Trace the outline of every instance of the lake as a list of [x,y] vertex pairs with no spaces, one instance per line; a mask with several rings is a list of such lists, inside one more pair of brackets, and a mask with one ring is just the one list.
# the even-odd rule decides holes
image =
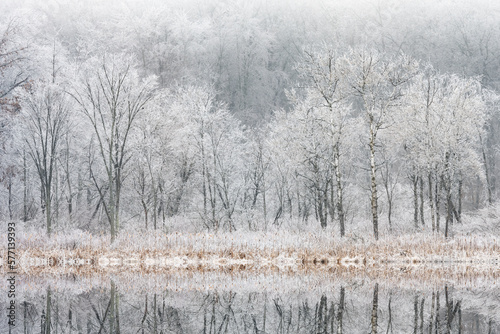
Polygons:
[[[463,274],[442,278],[435,272],[427,277],[411,269],[402,268],[398,271],[378,278],[362,271],[302,270],[299,276],[296,271],[276,268],[262,272],[240,268],[227,268],[220,270],[188,269],[157,272],[132,272],[118,271],[111,273],[52,274],[17,275],[16,326],[11,333],[49,333],[48,324],[52,333],[291,333],[500,333],[500,290],[497,285],[497,275],[478,276]],[[2,320],[1,333],[9,333],[6,322]],[[8,309],[5,300],[1,309]]]

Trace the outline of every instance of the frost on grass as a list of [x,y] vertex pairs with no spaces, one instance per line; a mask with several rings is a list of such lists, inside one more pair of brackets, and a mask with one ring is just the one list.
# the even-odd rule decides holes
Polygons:
[[338,238],[322,231],[315,232],[295,233],[286,231],[260,232],[206,233],[184,233],[176,232],[167,234],[159,231],[144,233],[123,233],[112,243],[107,235],[95,236],[86,232],[76,231],[69,234],[54,234],[50,239],[34,230],[28,230],[20,236],[18,244],[19,267],[21,272],[30,273],[56,271],[60,272],[93,271],[113,272],[117,270],[127,270],[135,272],[161,271],[173,269],[213,269],[236,268],[240,270],[267,270],[266,268],[290,268],[297,271],[303,268],[321,268],[327,270],[341,267],[359,271],[388,268],[411,268],[411,270],[433,270],[443,265],[453,264],[458,268],[472,267],[475,271],[486,272],[494,269],[498,266],[500,255],[500,247],[498,238],[491,235],[473,236],[461,235],[450,239],[426,233],[383,237],[377,241],[370,239]]

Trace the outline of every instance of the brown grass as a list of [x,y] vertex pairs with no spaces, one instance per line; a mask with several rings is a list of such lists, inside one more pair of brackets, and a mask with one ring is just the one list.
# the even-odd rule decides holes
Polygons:
[[[17,249],[18,273],[36,275],[49,274],[62,275],[66,274],[83,275],[95,273],[102,274],[112,274],[124,272],[137,273],[191,272],[196,271],[206,272],[217,271],[229,274],[239,272],[251,273],[288,272],[298,275],[313,273],[333,273],[342,275],[361,275],[369,277],[402,277],[406,279],[412,275],[426,280],[437,277],[474,277],[480,275],[492,275],[497,278],[500,253],[500,246],[496,239],[461,236],[449,239],[431,235],[412,235],[386,238],[377,242],[373,240],[357,241],[350,239],[337,239],[324,234],[290,234],[282,233],[221,234],[185,234],[177,233],[171,234],[151,233],[143,235],[124,234],[111,246],[106,236],[94,236],[85,234],[89,239],[66,243],[55,238],[44,243],[40,236],[38,240],[32,236]],[[4,248],[2,271],[6,272],[6,252]]]

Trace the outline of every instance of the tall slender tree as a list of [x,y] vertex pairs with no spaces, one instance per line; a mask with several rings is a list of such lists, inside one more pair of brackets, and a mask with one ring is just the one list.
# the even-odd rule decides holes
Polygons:
[[359,105],[364,115],[368,133],[367,138],[367,143],[369,150],[370,196],[372,222],[375,239],[379,238],[379,220],[377,171],[380,164],[378,158],[379,136],[380,132],[392,124],[393,114],[401,105],[401,98],[404,92],[403,88],[418,71],[418,62],[405,55],[400,55],[389,57],[374,50],[362,48],[360,49],[351,49],[343,58],[342,72],[347,73],[348,86],[350,87],[352,95],[355,99],[354,103]]

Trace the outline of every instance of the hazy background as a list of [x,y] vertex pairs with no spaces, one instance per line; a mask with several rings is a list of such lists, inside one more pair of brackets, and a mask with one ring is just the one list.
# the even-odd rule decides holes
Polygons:
[[[113,1],[2,1],[1,8],[3,25],[11,22],[17,27],[18,43],[30,47],[29,56],[33,62],[42,62],[55,49],[58,56],[70,62],[80,62],[104,52],[123,52],[133,55],[144,75],[158,75],[160,87],[190,83],[215,85],[220,100],[226,103],[231,111],[247,124],[254,124],[269,116],[274,109],[287,106],[284,89],[294,85],[297,77],[293,67],[300,58],[302,50],[326,43],[341,47],[367,45],[383,52],[404,52],[418,59],[431,63],[439,70],[469,76],[480,75],[484,86],[498,88],[500,53],[500,4],[495,1],[429,1],[259,1]],[[29,72],[32,78],[44,74]]]

